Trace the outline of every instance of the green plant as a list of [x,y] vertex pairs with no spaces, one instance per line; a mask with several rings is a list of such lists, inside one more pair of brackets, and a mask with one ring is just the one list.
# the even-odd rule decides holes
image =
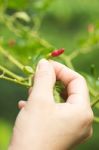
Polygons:
[[0,149],[2,150],[7,149],[7,148],[9,144],[9,138],[11,135],[11,127],[9,123],[4,120],[1,120],[0,118],[0,136],[3,138],[0,138]]
[[[28,88],[32,86],[32,77],[35,72],[35,68],[37,63],[40,59],[44,57],[48,57],[51,52],[57,48],[41,37],[40,37],[39,33],[39,29],[44,16],[52,1],[53,0],[44,0],[42,1],[38,0],[40,1],[35,1],[31,3],[32,12],[31,14],[28,10],[28,4],[22,6],[24,7],[22,11],[21,10],[17,8],[16,3],[1,3],[0,16],[1,35],[0,38],[0,78],[3,79],[22,85]],[[99,28],[92,25],[91,24],[88,28],[88,35],[85,39],[80,41],[77,50],[73,50],[71,53],[67,54],[66,50],[65,53],[58,58],[52,58],[59,61],[60,61],[72,69],[76,70],[73,61],[76,58],[81,54],[86,55],[84,54],[91,53],[91,52],[99,47]],[[85,72],[80,72],[86,79],[89,88],[91,99],[91,106],[94,107],[98,108],[99,106],[98,104],[99,100],[99,79],[95,69],[95,65],[92,65],[90,75]],[[62,83],[57,83],[54,90],[54,94],[57,102],[63,101],[62,100],[59,94],[63,87],[64,88],[61,84]],[[94,119],[97,122],[99,122],[99,118],[95,116]],[[7,64],[4,64],[6,60]]]

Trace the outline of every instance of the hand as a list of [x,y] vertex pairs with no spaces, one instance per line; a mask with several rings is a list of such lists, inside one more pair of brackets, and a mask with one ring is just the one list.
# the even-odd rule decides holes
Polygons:
[[[32,91],[31,91],[27,102],[22,102],[18,105],[22,108],[16,120],[16,122],[14,128],[12,139],[9,148],[9,150],[68,150],[89,138],[92,134],[92,129],[93,113],[90,106],[90,101],[87,87],[85,79],[79,74],[75,72],[63,65],[54,61],[48,61],[44,59],[39,62],[36,72],[33,86]],[[53,95],[53,88],[55,84],[56,80],[56,78],[61,81],[62,81],[66,88],[66,90],[68,94],[68,98],[67,98],[65,103],[55,103],[55,101]]]

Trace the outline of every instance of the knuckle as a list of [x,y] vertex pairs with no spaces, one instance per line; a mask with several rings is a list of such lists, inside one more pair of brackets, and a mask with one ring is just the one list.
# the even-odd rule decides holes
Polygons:
[[91,109],[90,111],[86,113],[86,123],[91,124],[92,124],[93,120],[93,113]]
[[81,81],[86,83],[86,79],[81,75],[79,73],[79,78]]
[[90,117],[86,117],[86,119],[85,117],[83,122],[81,122],[80,127],[80,131],[81,131],[79,135],[82,139],[88,139],[92,137],[93,133],[91,122],[91,121]]
[[87,111],[82,113],[81,118],[81,122],[83,126],[88,126],[92,124],[93,120],[94,116],[93,118],[93,114],[92,110],[87,110]]
[[93,133],[93,129],[91,127],[90,131],[89,129],[87,133],[86,131],[85,138],[87,140],[92,137]]
[[90,107],[89,109],[87,108],[86,110],[86,107],[79,107],[79,111],[78,109],[79,113],[79,117],[78,115],[79,123],[79,131],[81,132],[78,133],[79,137],[83,140],[87,139],[91,137],[93,132],[92,127],[93,117],[93,113]]

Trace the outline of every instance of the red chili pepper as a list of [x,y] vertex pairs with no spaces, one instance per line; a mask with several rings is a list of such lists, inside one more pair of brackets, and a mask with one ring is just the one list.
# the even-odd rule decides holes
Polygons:
[[88,29],[87,29],[89,33],[93,33],[95,29],[95,26],[93,24],[89,24],[88,27]]
[[9,47],[11,47],[15,46],[16,42],[16,40],[12,39],[11,38],[8,42]]
[[65,49],[64,48],[60,48],[62,49],[55,50],[50,54],[52,55],[50,56],[55,57],[59,56],[64,53]]

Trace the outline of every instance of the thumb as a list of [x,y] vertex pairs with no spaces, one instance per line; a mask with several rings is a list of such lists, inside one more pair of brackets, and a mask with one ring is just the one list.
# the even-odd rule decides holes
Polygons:
[[48,100],[49,97],[53,95],[53,89],[56,79],[55,73],[53,67],[46,59],[41,59],[43,60],[40,60],[37,66],[37,67],[34,79],[34,83],[31,94],[30,93],[30,97],[32,96],[33,99],[35,95],[37,97],[39,96],[42,100],[42,96],[44,98],[45,96]]

